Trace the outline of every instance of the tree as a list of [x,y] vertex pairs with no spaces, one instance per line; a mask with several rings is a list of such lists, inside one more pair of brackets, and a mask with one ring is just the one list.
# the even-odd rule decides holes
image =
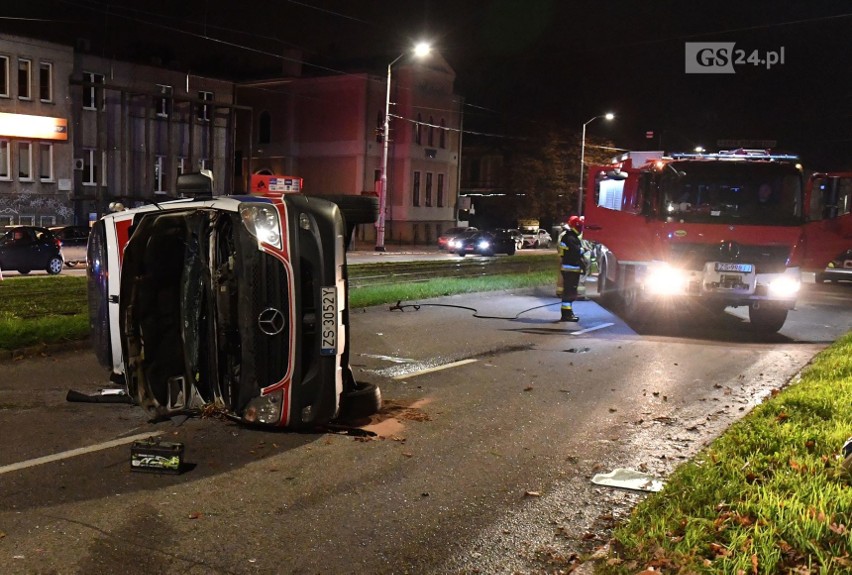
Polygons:
[[[577,202],[581,145],[579,132],[553,127],[547,127],[535,133],[528,133],[517,139],[507,152],[506,165],[506,188],[511,198],[512,208],[520,219],[538,219],[543,227],[555,225],[564,220],[567,215],[577,212]],[[610,142],[586,137],[585,166],[601,163],[608,163],[617,151]]]

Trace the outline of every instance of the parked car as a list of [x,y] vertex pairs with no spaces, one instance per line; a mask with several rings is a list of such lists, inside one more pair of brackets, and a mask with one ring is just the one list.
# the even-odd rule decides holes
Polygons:
[[63,262],[59,240],[46,228],[26,225],[6,226],[2,229],[0,239],[0,270],[16,270],[21,274],[26,274],[35,269],[45,270],[48,274],[55,275],[61,273],[63,266]]
[[823,283],[826,281],[836,282],[842,280],[852,280],[852,249],[849,249],[839,255],[831,261],[828,264],[824,270],[815,274],[815,281],[818,283]]
[[497,254],[502,254],[515,255],[516,247],[515,241],[510,234],[503,232],[476,231],[455,238],[452,243],[453,249],[459,256],[463,257],[468,254],[474,254],[486,256],[491,256]]
[[523,248],[545,248],[549,247],[552,241],[551,235],[545,229],[540,229],[536,230],[527,230],[523,231]]
[[477,231],[477,228],[473,227],[453,227],[442,233],[438,238],[437,242],[439,250],[446,250],[449,242],[456,237],[470,231]]
[[50,227],[49,230],[61,241],[61,249],[65,265],[72,268],[78,265],[86,264],[86,250],[90,228],[87,226],[71,225]]
[[212,196],[212,180],[202,174],[184,174],[177,178],[178,199],[108,214],[95,223],[90,234],[87,269],[90,319],[94,350],[101,365],[112,370],[113,380],[124,384],[130,398],[157,419],[210,408],[246,424],[304,430],[341,418],[350,420],[374,414],[381,406],[381,394],[375,385],[356,382],[350,364],[349,305],[345,245],[355,225],[376,221],[376,199],[364,196],[304,196],[299,177],[253,176],[268,179],[262,195]]

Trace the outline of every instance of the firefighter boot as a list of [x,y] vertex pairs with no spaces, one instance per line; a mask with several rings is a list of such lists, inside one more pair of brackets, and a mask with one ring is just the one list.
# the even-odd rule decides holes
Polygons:
[[577,322],[580,318],[574,314],[572,307],[563,307],[561,310],[561,315],[560,322]]

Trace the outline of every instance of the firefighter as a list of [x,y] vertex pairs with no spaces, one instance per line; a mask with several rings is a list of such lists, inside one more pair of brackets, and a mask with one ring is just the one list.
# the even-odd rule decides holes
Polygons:
[[563,284],[560,322],[577,322],[580,318],[573,313],[573,302],[577,299],[580,276],[586,274],[586,262],[581,238],[582,228],[582,217],[574,215],[563,225],[563,230],[559,236],[558,245],[558,252],[560,256],[561,273]]

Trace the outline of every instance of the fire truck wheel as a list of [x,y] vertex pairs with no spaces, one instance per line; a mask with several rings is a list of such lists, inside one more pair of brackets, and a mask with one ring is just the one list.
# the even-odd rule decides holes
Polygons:
[[626,288],[622,294],[622,305],[625,316],[634,323],[641,324],[647,321],[649,315],[646,307],[641,300],[638,288]]
[[362,224],[375,222],[378,216],[378,202],[377,198],[366,196],[340,195],[331,195],[323,197],[338,205],[347,224]]
[[380,389],[375,384],[367,383],[358,383],[353,390],[344,393],[341,399],[340,410],[338,417],[339,419],[351,421],[352,420],[365,418],[375,414],[381,409],[382,401]]
[[753,307],[749,307],[749,317],[752,329],[763,332],[776,332],[780,330],[786,320],[788,310],[780,307],[768,305],[762,305],[757,308]]
[[601,303],[608,307],[614,303],[614,287],[613,282],[608,279],[607,274],[606,263],[602,261],[598,276],[598,283],[597,287],[599,296]]

